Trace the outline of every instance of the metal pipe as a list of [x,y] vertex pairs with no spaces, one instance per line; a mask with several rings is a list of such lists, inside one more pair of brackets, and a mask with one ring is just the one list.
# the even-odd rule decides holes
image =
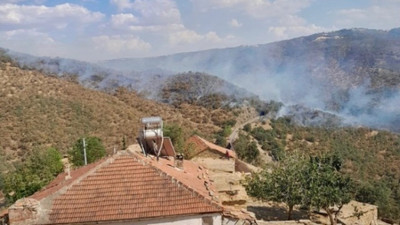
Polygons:
[[83,138],[83,144],[84,158],[84,164],[87,165],[87,161],[86,148],[85,138]]

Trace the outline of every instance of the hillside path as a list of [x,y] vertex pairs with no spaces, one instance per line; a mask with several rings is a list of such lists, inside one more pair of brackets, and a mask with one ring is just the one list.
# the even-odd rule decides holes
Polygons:
[[228,136],[229,142],[230,145],[232,150],[234,150],[233,146],[233,142],[238,138],[239,129],[243,129],[243,127],[247,124],[255,122],[255,121],[263,119],[264,116],[256,116],[244,122],[239,125],[235,126],[231,134]]

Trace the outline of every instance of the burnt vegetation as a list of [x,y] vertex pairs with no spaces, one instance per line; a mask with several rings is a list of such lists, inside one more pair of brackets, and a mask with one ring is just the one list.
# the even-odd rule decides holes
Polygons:
[[241,105],[244,101],[255,97],[255,96],[215,76],[203,73],[195,72],[189,72],[180,74],[169,77],[163,85],[159,95],[160,99],[162,102],[178,106],[183,103],[187,103],[212,109],[224,108],[228,108]]

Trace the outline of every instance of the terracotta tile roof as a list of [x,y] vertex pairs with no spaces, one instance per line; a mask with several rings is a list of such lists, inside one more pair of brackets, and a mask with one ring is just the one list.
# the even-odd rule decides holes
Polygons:
[[190,137],[187,142],[188,143],[194,143],[195,145],[195,147],[196,155],[209,149],[217,151],[222,154],[225,155],[228,150],[230,157],[235,158],[237,158],[236,153],[233,151],[223,147],[219,146],[208,141],[196,135],[191,137]]
[[141,159],[144,161],[159,169],[180,182],[190,189],[193,189],[204,197],[212,201],[219,203],[213,193],[217,193],[216,192],[215,188],[208,175],[208,171],[204,167],[197,164],[191,161],[187,160],[183,160],[183,169],[178,169],[174,167],[174,161],[163,158],[161,158],[157,161],[155,157],[143,157],[140,155],[138,156],[143,158]]
[[118,156],[109,163],[101,167],[96,167],[92,173],[77,183],[72,185],[68,190],[54,199],[49,219],[52,224],[67,223],[104,222],[143,219],[172,216],[222,212],[222,208],[193,189],[182,183],[174,179],[160,168],[145,162],[140,157],[132,154]]
[[105,158],[94,163],[92,163],[86,166],[78,168],[78,169],[71,171],[71,175],[70,173],[71,178],[67,180],[65,179],[66,175],[66,173],[62,173],[60,174],[51,182],[42,189],[31,196],[29,197],[36,199],[36,200],[40,200],[50,195],[55,193],[61,189],[62,188],[67,186],[71,184],[94,168],[105,161]]

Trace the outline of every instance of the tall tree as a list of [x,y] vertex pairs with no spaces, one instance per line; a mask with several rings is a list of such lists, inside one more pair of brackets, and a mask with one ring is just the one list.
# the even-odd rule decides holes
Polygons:
[[[304,172],[304,178],[303,182],[304,190],[303,203],[312,207],[319,209],[321,208],[325,210],[328,215],[332,225],[337,225],[337,216],[344,204],[346,204],[352,199],[352,186],[351,179],[340,172],[341,164],[340,159],[335,156],[325,156],[323,157],[311,157]],[[336,205],[338,210],[333,210]]]
[[[288,207],[288,219],[291,219],[293,207],[300,204],[308,206],[312,208],[323,209],[327,212],[332,225],[337,225],[337,215],[344,204],[348,203],[351,199],[352,195],[352,187],[350,178],[340,173],[341,162],[339,158],[330,156],[326,156],[319,158],[311,157],[309,161],[297,154],[284,157],[281,161],[280,160],[272,171],[264,170],[257,174],[253,174],[252,177],[247,179],[246,186],[246,190],[248,194],[259,199],[286,203]],[[340,207],[338,211],[334,211],[334,206]]]
[[259,199],[286,203],[288,210],[287,214],[289,220],[292,219],[292,214],[294,206],[300,204],[304,196],[302,171],[304,170],[305,162],[302,157],[294,156],[292,155],[277,163],[274,169],[270,173],[267,169],[258,174],[254,174],[251,178],[247,180],[246,186],[246,190],[248,194]]

